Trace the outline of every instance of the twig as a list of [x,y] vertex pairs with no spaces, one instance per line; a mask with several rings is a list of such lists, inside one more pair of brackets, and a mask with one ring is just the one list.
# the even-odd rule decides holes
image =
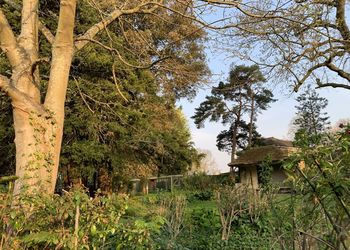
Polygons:
[[129,101],[123,94],[120,90],[118,84],[115,72],[115,60],[112,66],[112,70],[113,80],[115,84],[116,88],[117,91],[124,100],[125,102],[129,102]]

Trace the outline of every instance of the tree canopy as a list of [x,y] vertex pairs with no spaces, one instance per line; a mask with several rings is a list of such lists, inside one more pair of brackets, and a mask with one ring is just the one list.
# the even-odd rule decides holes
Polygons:
[[313,144],[320,138],[321,134],[325,133],[330,128],[330,124],[329,117],[325,109],[328,104],[328,100],[325,98],[320,96],[315,90],[308,86],[303,93],[300,94],[296,99],[298,103],[296,107],[297,110],[296,117],[293,122],[296,130],[295,135],[295,141],[306,141],[301,137],[306,136],[311,140],[313,137]]
[[306,1],[308,0],[294,1],[285,0],[281,1],[268,0],[264,1],[237,1],[205,0],[204,2],[210,3],[220,10],[223,16],[221,25],[209,25],[214,29],[219,30],[227,40],[220,38],[220,47],[231,46],[233,55],[259,64],[276,78],[279,83],[287,81],[297,91],[302,84],[314,84],[318,87],[336,87],[350,89],[350,74],[347,60],[350,50],[349,44],[350,34],[347,15],[347,0]]
[[[156,144],[167,145],[167,150],[177,151],[174,155],[166,151],[168,159],[179,172],[184,171],[196,153],[190,143],[186,125],[180,126],[179,115],[174,103],[178,97],[192,97],[198,85],[204,81],[208,72],[203,51],[203,42],[205,34],[190,17],[193,6],[191,1],[182,2],[174,1],[134,1],[130,2],[118,1],[83,1],[78,3],[74,0],[48,1],[39,4],[38,0],[27,0],[20,2],[8,0],[0,4],[0,22],[1,64],[0,89],[11,99],[13,111],[16,152],[16,175],[20,176],[15,186],[15,194],[25,190],[47,190],[53,192],[57,177],[62,141],[64,142],[62,164],[88,167],[98,165],[111,171],[112,167],[121,164],[121,155],[128,156],[128,160],[135,159],[137,164],[148,164],[151,160],[165,171],[169,165],[160,165],[155,153]],[[3,123],[7,128],[0,132],[13,139],[10,123]],[[165,117],[161,126],[154,126],[157,121],[154,114]],[[168,135],[179,136],[183,144],[180,148],[176,146],[177,140]],[[164,125],[168,120],[180,127],[176,128]],[[67,116],[67,128],[63,130],[65,112]],[[7,112],[6,116],[10,117],[10,106],[6,106]],[[2,97],[2,101],[10,100]],[[151,153],[155,157],[148,157]]]

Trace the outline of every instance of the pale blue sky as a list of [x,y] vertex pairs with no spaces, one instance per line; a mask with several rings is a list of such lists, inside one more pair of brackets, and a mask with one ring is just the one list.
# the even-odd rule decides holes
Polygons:
[[[272,104],[270,109],[262,113],[258,116],[257,125],[258,132],[264,137],[274,137],[286,140],[290,123],[295,114],[295,107],[296,103],[294,99],[298,94],[294,93],[290,94],[291,90],[287,85],[280,84],[277,86],[273,86],[274,90],[274,94],[278,101]],[[195,109],[201,102],[205,100],[205,96],[210,94],[211,85],[208,85],[200,90],[193,102],[182,100],[178,103],[181,105],[186,116],[191,130],[193,140],[197,148],[210,150],[212,153],[221,172],[225,172],[229,171],[227,164],[231,158],[228,153],[218,151],[216,147],[216,136],[224,127],[219,123],[206,122],[204,128],[198,129],[194,125],[193,120],[189,118],[194,115]],[[328,106],[326,110],[333,125],[338,119],[350,118],[350,107],[349,109],[350,94],[349,90],[329,88],[317,90],[320,95],[327,98],[329,102]],[[207,49],[208,64],[213,75],[211,79],[212,84],[216,85],[220,80],[224,81],[227,77],[231,63],[240,64],[236,59],[232,58],[227,54],[213,52]]]
[[[228,154],[224,152],[219,152],[216,147],[216,136],[223,128],[221,123],[214,123],[206,122],[205,127],[201,129],[197,129],[190,117],[194,115],[195,109],[204,100],[206,95],[210,94],[211,86],[216,85],[219,81],[223,81],[227,78],[231,63],[237,64],[242,64],[239,59],[236,59],[222,48],[221,52],[218,51],[221,49],[212,49],[209,44],[206,50],[209,67],[213,75],[211,79],[212,85],[202,89],[192,103],[182,99],[178,104],[181,105],[186,116],[191,130],[193,140],[197,148],[206,149],[211,151],[219,167],[221,172],[225,172],[229,171],[227,164],[230,158]],[[287,139],[289,126],[290,123],[295,114],[295,107],[296,103],[294,99],[299,94],[291,93],[291,88],[282,83],[277,86],[271,84],[274,88],[273,92],[278,101],[272,104],[271,108],[259,115],[257,121],[257,128],[259,133],[265,137],[274,137],[283,139]],[[330,117],[332,125],[340,119],[350,118],[350,110],[349,106],[350,100],[350,90],[326,88],[317,90],[320,95],[327,98],[329,102],[326,111]],[[229,15],[228,9],[211,9],[209,8],[202,18],[209,22],[217,20],[221,17]],[[216,38],[216,48],[221,41],[221,38]],[[234,50],[235,44],[232,39],[231,48]]]

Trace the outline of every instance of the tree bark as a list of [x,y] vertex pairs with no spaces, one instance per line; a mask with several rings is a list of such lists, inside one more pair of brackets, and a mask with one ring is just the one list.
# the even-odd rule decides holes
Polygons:
[[[37,14],[32,6],[37,6],[36,0],[32,1],[28,0],[23,2],[22,20],[22,27],[28,29],[32,30],[32,32],[25,31],[21,32],[20,38],[23,44],[19,46],[26,51],[27,58],[22,57],[19,74],[15,71],[11,78],[19,92],[25,93],[29,100],[35,103],[40,108],[30,108],[26,105],[21,105],[21,100],[13,98],[16,154],[16,175],[20,178],[15,182],[14,195],[25,192],[33,193],[38,192],[53,193],[55,188],[57,177],[63,131],[64,113],[64,106],[69,75],[70,68],[73,55],[73,34],[76,4],[76,0],[62,0],[60,10],[59,21],[55,39],[52,51],[52,59],[49,84],[44,104],[41,104],[38,86],[38,78],[32,68],[37,59],[37,53],[36,46],[38,46],[37,37]],[[27,14],[24,7],[30,5]],[[29,22],[30,17],[35,21]],[[30,63],[23,63],[26,59]],[[27,109],[21,109],[22,106]]]
[[237,145],[237,135],[238,127],[238,123],[239,122],[235,121],[233,129],[232,137],[232,141],[231,146],[232,147],[231,154],[231,162],[232,164],[235,160],[236,151]]
[[232,164],[235,160],[237,145],[237,136],[239,124],[241,119],[242,107],[242,95],[240,92],[239,103],[239,107],[236,113],[236,120],[235,120],[233,129],[231,145],[232,145],[231,156],[231,162]]
[[249,133],[248,138],[248,148],[252,146],[253,130],[253,126],[255,111],[255,102],[254,95],[252,89],[250,89],[251,106],[250,115]]

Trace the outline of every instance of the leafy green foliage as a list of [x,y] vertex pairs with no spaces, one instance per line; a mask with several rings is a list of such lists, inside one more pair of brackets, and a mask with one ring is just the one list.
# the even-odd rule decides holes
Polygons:
[[205,190],[207,191],[199,191],[194,193],[192,197],[194,197],[192,198],[198,200],[202,201],[206,201],[211,200],[214,196],[214,195],[213,191],[209,190]]
[[[221,227],[218,209],[215,202],[189,198],[194,193],[161,193],[153,195],[132,197],[118,196],[103,197],[99,195],[92,200],[83,192],[77,190],[72,192],[66,193],[62,196],[48,197],[43,196],[39,199],[25,198],[33,204],[40,203],[40,210],[22,206],[21,210],[11,208],[10,199],[7,195],[1,194],[0,213],[4,249],[21,249],[25,248],[38,249],[69,249],[74,248],[76,240],[75,228],[78,208],[80,213],[78,217],[78,249],[154,249],[272,249],[285,249],[285,246],[302,246],[304,236],[303,231],[316,237],[323,235],[329,242],[328,223],[320,223],[320,219],[325,218],[318,209],[314,210],[301,195],[276,195],[275,190],[270,189],[265,192],[256,196],[245,195],[241,197],[242,208],[232,222],[229,240],[222,241],[220,233]],[[180,211],[174,197],[185,196],[180,203],[187,200],[187,205],[185,209],[180,209],[183,213],[179,233],[174,239],[169,231],[171,216]],[[317,249],[325,249],[326,245],[317,241]],[[29,213],[24,212],[25,207],[29,209]],[[305,241],[311,243],[310,236]],[[231,202],[237,199],[236,195]],[[12,231],[9,236],[9,227]],[[309,226],[313,227],[305,231]]]
[[93,200],[84,192],[79,189],[61,196],[21,197],[21,210],[16,207],[11,207],[11,196],[2,195],[4,199],[1,202],[1,233],[3,240],[1,244],[4,249],[22,249],[26,247],[31,247],[34,249],[73,249],[77,247],[77,249],[125,249],[126,245],[130,249],[152,249],[152,242],[150,236],[151,232],[155,234],[158,233],[164,221],[158,219],[146,221],[141,219],[133,221],[129,221],[123,217],[128,206],[126,196],[115,196],[105,197],[97,195]]
[[[349,152],[350,148],[349,125],[340,131],[334,134],[325,134],[320,137],[317,144],[314,143],[312,134],[299,137],[298,145],[301,145],[301,149],[290,161],[286,166],[297,193],[302,194],[301,201],[302,205],[298,211],[298,226],[302,232],[308,232],[327,243],[338,249],[344,249],[348,248],[348,237],[349,225],[344,221],[349,221],[350,217],[350,199],[349,170],[350,156]],[[312,218],[305,220],[303,216],[312,216]],[[309,144],[311,140],[314,144]]]
[[273,168],[272,164],[272,160],[271,155],[268,155],[261,163],[257,168],[258,176],[258,182],[261,186],[263,189],[267,189],[271,183],[272,177]]

